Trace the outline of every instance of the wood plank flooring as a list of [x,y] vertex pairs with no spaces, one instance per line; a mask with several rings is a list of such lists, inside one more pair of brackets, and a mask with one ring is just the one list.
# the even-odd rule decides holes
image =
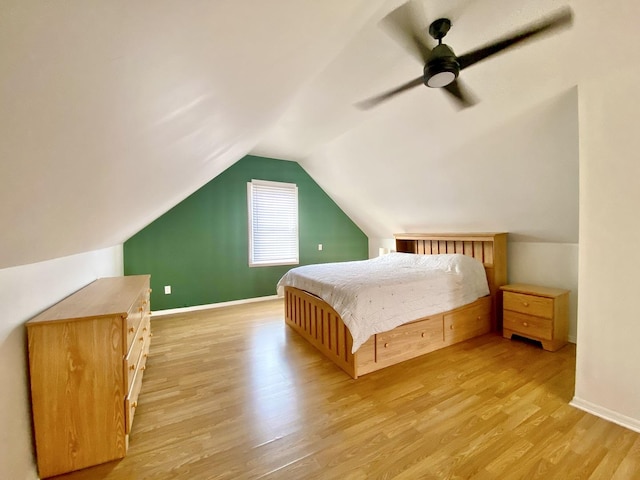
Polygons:
[[284,324],[282,301],[276,300],[152,319],[152,346],[126,459],[56,478],[78,480],[322,479],[640,479],[640,435],[569,406],[574,391],[575,345],[570,345],[552,354],[536,346],[491,334],[352,380]]

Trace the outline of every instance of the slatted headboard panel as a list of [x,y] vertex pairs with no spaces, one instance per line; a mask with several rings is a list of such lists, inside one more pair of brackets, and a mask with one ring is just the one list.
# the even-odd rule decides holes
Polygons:
[[395,234],[396,250],[400,252],[422,254],[428,255],[433,254],[458,253],[470,256],[482,262],[484,265],[493,301],[496,322],[495,327],[501,329],[501,301],[499,287],[507,283],[507,233],[456,233],[434,234],[412,233],[410,234]]

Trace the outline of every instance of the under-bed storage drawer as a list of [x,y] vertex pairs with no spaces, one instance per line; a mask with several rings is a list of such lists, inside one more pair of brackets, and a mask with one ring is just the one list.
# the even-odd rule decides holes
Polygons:
[[395,363],[407,359],[416,357],[416,351],[427,353],[442,347],[444,344],[443,331],[443,315],[436,315],[418,321],[399,326],[392,330],[387,332],[376,334],[376,361],[381,361],[386,362],[391,360]]
[[471,307],[462,307],[448,314],[444,315],[444,340],[447,345],[453,344],[491,331],[491,301],[490,297],[485,297]]

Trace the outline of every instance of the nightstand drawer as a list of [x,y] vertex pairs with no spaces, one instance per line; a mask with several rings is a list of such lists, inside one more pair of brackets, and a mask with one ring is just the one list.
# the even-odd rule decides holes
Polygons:
[[549,340],[553,340],[553,323],[551,320],[524,314],[512,311],[505,310],[503,320],[503,328],[527,337],[535,337],[540,339]]
[[547,319],[553,319],[554,307],[553,299],[549,298],[505,291],[503,298],[503,308],[510,311],[523,313],[529,315],[534,315],[539,317],[543,317]]

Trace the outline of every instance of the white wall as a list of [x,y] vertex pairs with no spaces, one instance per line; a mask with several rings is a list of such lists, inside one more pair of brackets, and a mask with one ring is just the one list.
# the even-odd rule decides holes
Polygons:
[[24,480],[37,478],[33,447],[27,366],[27,350],[25,322],[40,312],[99,277],[123,275],[122,245],[114,247],[33,264],[0,270],[0,383],[2,390],[0,397],[0,479]]
[[[593,79],[580,85],[580,149],[581,153],[579,281],[580,285],[576,387],[574,405],[640,431],[640,311],[637,306],[640,293],[638,277],[640,266],[640,223],[637,216],[640,203],[640,136],[638,132],[640,113],[637,107],[637,82],[640,77],[640,59],[630,53],[623,63],[612,62],[611,65],[626,65],[624,69],[603,78]],[[625,25],[622,18],[616,24]]]
[[440,232],[507,231],[513,241],[536,242],[577,243],[579,198],[578,97],[577,88],[570,88],[550,98],[533,100],[530,107],[494,117],[492,108],[484,103],[438,125],[425,125],[426,119],[433,117],[423,111],[401,110],[393,115],[376,117],[332,142],[301,163],[305,169],[370,238],[387,238],[395,232]]
[[[395,238],[382,239],[384,238],[369,238],[369,258],[374,258],[379,256],[379,249],[384,247],[388,251],[395,251]],[[402,233],[401,231],[396,233]]]

